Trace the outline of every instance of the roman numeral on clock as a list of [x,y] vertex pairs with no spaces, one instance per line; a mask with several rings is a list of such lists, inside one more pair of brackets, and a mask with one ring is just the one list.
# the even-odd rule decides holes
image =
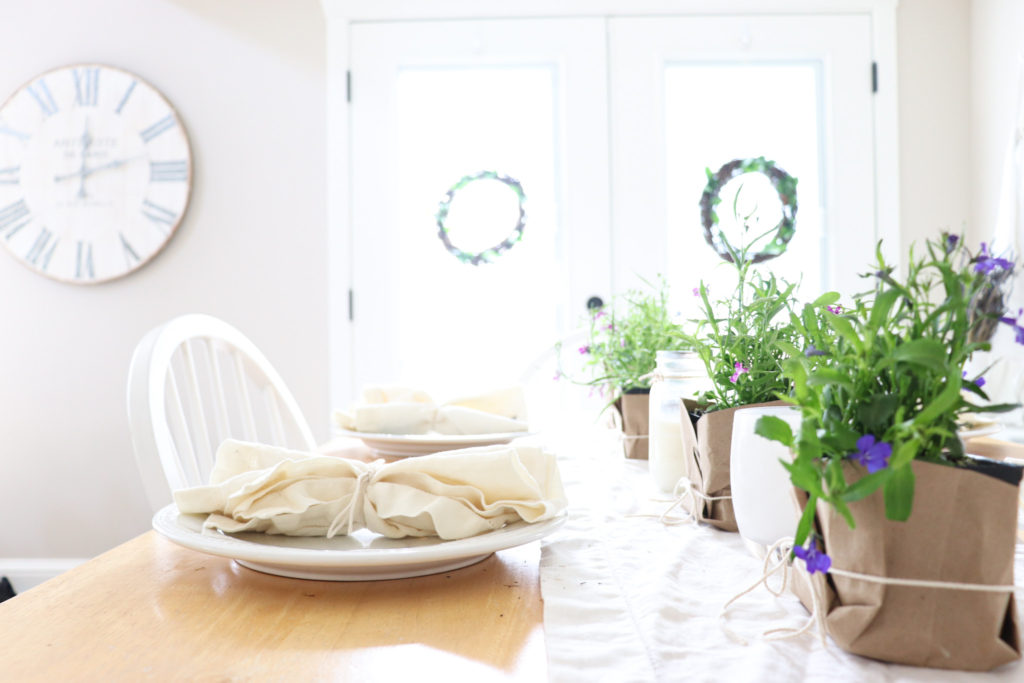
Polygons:
[[88,68],[76,69],[72,70],[72,75],[75,87],[75,101],[78,106],[96,106],[98,98],[99,67],[88,67]]
[[138,81],[133,80],[126,90],[114,112],[120,115],[123,109],[136,86]]
[[20,131],[11,128],[4,124],[0,124],[0,134],[2,134],[14,137],[22,141],[26,141],[30,139],[30,135]]
[[87,277],[91,279],[95,278],[93,262],[92,243],[77,242],[75,277],[79,279]]
[[39,233],[25,257],[27,261],[40,268],[46,271],[53,253],[60,239],[54,239],[51,244],[51,240],[54,234],[45,228],[41,228]]
[[141,262],[141,259],[135,251],[122,233],[118,233],[122,246],[123,253],[128,267],[131,268],[137,263]]
[[150,162],[151,175],[150,178],[151,182],[165,182],[186,181],[188,178],[189,166],[187,161],[182,160],[180,161],[154,161]]
[[172,227],[177,222],[177,215],[173,212],[152,202],[147,199],[143,201],[143,205],[141,210],[144,216],[154,223],[158,229],[166,234],[168,228]]
[[24,198],[0,209],[0,231],[7,231],[4,237],[8,240],[32,219],[28,218],[30,212],[24,200]]
[[41,108],[44,115],[48,117],[56,113],[58,108],[44,80],[40,78],[37,82],[28,86],[27,90]]
[[153,139],[162,133],[174,127],[175,121],[173,114],[169,114],[159,120],[139,133],[142,138],[144,143],[148,143]]

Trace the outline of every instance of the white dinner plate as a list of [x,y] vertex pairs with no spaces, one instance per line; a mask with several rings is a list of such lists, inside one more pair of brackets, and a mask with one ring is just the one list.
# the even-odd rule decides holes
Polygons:
[[567,518],[566,511],[552,519],[532,524],[520,521],[500,529],[464,539],[445,541],[436,537],[387,538],[363,529],[349,536],[323,537],[305,537],[251,533],[228,534],[212,530],[203,530],[204,515],[181,514],[173,503],[156,512],[152,524],[157,532],[179,545],[208,554],[229,558],[246,567],[265,573],[295,578],[337,581],[356,581],[406,578],[450,571],[479,562],[496,551],[518,546],[540,539],[562,526]]
[[958,436],[963,440],[993,435],[1003,430],[1003,426],[1001,423],[992,421],[981,421],[975,420],[961,426],[958,432]]
[[533,432],[517,432],[463,435],[424,434],[414,435],[401,435],[369,433],[341,429],[338,430],[341,435],[360,439],[369,448],[383,455],[402,457],[424,455],[451,450],[508,443],[514,439],[531,436]]

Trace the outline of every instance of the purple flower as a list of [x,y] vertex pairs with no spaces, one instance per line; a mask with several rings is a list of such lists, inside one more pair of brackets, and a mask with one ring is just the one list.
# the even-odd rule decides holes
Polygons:
[[805,356],[810,357],[828,355],[825,351],[818,349],[812,344],[807,348],[805,352]]
[[610,331],[614,330],[614,324],[612,323],[607,324],[604,328],[606,331]]
[[998,258],[991,255],[987,243],[981,242],[981,249],[974,267],[975,272],[982,273],[989,273],[997,267],[1007,271],[1012,270],[1014,265],[1012,261],[1004,258]]
[[578,350],[581,355],[585,355],[590,353],[590,346],[586,345],[585,346],[581,346]]
[[958,235],[952,234],[947,234],[945,237],[945,248],[947,253],[951,253],[956,247],[960,239]]
[[699,289],[698,287],[694,287],[692,291],[693,292],[693,296],[699,296]]
[[749,368],[743,366],[741,362],[737,361],[734,365],[735,372],[733,374],[730,378],[731,382],[736,383],[741,375],[749,372]]
[[[975,379],[971,381],[979,388],[985,386],[986,382],[984,377],[979,376]],[[967,378],[967,372],[966,370],[962,372],[962,378],[965,379]]]
[[847,456],[867,468],[869,473],[874,473],[888,466],[892,450],[891,444],[884,442],[876,442],[876,437],[870,434],[864,434],[856,443],[858,451]]
[[1018,321],[1024,314],[1024,309],[1020,309],[1016,317],[1002,317],[998,319],[1002,322],[1011,325],[1014,330],[1016,343],[1024,345],[1024,326],[1019,325]]
[[818,549],[816,540],[812,538],[806,548],[802,547],[797,547],[793,548],[793,554],[804,561],[808,572],[812,574],[817,571],[823,573],[827,573],[831,565],[831,560],[829,556]]
[[625,338],[623,338],[620,343],[620,347],[622,348],[625,348],[627,344]]
[[827,306],[827,310],[832,313],[838,315],[843,312],[843,308],[841,304],[837,304],[835,305],[831,305]]
[[595,321],[607,315],[606,311],[602,310],[600,310],[594,314],[593,318]]

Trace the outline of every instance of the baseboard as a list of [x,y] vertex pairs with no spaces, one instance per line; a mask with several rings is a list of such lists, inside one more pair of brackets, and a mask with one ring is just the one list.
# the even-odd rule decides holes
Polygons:
[[87,561],[87,558],[0,558],[0,576],[6,576],[10,581],[16,593],[21,593]]

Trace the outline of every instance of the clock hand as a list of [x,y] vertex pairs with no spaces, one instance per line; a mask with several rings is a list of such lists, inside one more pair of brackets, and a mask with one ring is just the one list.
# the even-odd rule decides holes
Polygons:
[[54,181],[58,182],[77,177],[82,178],[87,177],[100,171],[119,167],[144,157],[140,155],[132,157],[112,161],[93,168],[85,168],[66,174],[54,176]]
[[80,170],[78,175],[80,182],[78,193],[78,197],[84,199],[86,196],[84,181],[86,176],[86,159],[88,149],[93,141],[89,133],[88,126],[88,119],[86,119],[84,132],[82,138],[82,144],[81,163]]

